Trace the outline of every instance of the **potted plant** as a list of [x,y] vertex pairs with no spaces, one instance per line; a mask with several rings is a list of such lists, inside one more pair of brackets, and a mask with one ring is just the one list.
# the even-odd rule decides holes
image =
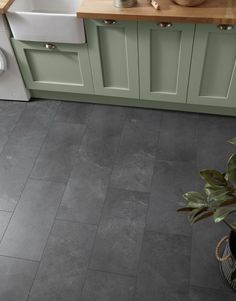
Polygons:
[[[232,288],[236,291],[236,216],[234,220],[234,216],[236,213],[236,153],[231,155],[227,163],[227,169],[225,173],[222,173],[216,170],[205,169],[200,171],[201,178],[205,181],[204,191],[200,192],[188,192],[183,195],[186,203],[185,207],[178,209],[179,212],[187,212],[190,223],[192,224],[209,217],[213,217],[214,223],[223,222],[230,230],[230,235],[221,239],[216,248],[216,257],[219,261],[221,270],[224,277]],[[223,253],[223,257],[219,255],[221,246],[226,241],[226,246]],[[232,144],[236,145],[236,137],[229,141]]]

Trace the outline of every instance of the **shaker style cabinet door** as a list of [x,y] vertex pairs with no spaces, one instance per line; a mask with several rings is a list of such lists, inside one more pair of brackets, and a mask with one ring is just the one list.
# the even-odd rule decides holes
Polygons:
[[215,106],[232,107],[236,107],[236,26],[222,25],[202,25],[200,24],[196,26],[196,30],[193,53],[189,88],[188,103]]
[[155,22],[139,22],[138,26],[139,46],[139,58],[140,80],[140,95],[141,99],[181,103],[186,103],[187,99],[187,93],[190,65],[195,24],[190,24],[159,23]]
[[100,95],[133,98],[139,99],[138,59],[137,38],[137,22],[120,21],[110,20],[86,20],[86,29],[88,45],[93,77],[95,92],[95,94]]
[[86,44],[80,44],[76,45],[72,44],[49,44],[38,42],[25,42],[12,39],[12,42],[17,58],[26,86],[32,90],[54,91],[61,92],[78,93],[87,94],[85,93],[93,94],[94,92],[88,52]]

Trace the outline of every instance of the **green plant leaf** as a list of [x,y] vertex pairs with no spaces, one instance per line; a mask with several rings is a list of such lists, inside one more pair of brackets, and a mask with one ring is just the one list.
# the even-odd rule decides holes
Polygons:
[[206,206],[206,196],[198,192],[188,192],[184,194],[183,195],[183,196],[186,201],[186,203],[187,207],[194,208],[201,208],[202,206]]
[[216,210],[213,217],[216,224],[217,223],[223,221],[227,216],[234,212],[236,212],[236,208],[230,208],[223,207],[216,209]]
[[236,145],[236,137],[233,138],[228,141],[228,142],[234,145]]
[[197,208],[193,210],[192,211],[189,215],[189,221],[192,225],[195,217],[196,218],[198,215],[207,210],[207,208],[205,207],[200,207],[202,208]]
[[227,177],[232,184],[236,184],[236,154],[233,154],[229,159],[227,165]]
[[193,224],[199,221],[209,217],[213,215],[214,213],[212,211],[208,211],[206,212],[202,212],[204,213],[197,215],[194,219],[193,217],[192,224]]
[[227,182],[223,174],[216,170],[201,170],[200,173],[201,177],[209,184],[212,186],[227,186]]
[[177,209],[177,212],[190,212],[195,209],[193,208],[188,207],[185,207]]
[[236,195],[235,197],[232,193],[234,192],[234,188],[227,186],[212,186],[209,184],[207,182],[204,189],[207,196],[207,200],[208,206],[214,209],[222,205],[225,201],[229,201],[235,199],[236,199]]
[[235,196],[231,196],[234,198],[226,200],[220,204],[220,207],[232,205],[236,204],[236,200]]
[[231,277],[231,281],[234,282],[236,281],[236,267],[235,270],[232,272]]
[[216,197],[220,197],[223,196],[227,194],[231,194],[236,190],[233,187],[229,186],[212,186],[208,183],[206,183],[204,189],[205,192],[207,196],[212,198]]

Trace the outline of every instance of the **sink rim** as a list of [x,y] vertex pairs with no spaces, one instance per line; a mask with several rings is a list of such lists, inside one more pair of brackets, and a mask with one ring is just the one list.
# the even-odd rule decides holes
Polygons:
[[84,0],[70,0],[69,6],[68,4],[68,0],[33,0],[19,0],[19,2],[15,1],[8,10],[8,13],[15,14],[30,15],[32,16],[37,15],[41,16],[45,15],[50,16],[56,15],[54,16],[76,16],[78,7],[80,2]]
[[41,12],[33,11],[35,12],[19,11],[13,11],[7,10],[9,11],[5,13],[7,14],[16,15],[29,15],[34,16],[32,15],[45,16],[58,16],[69,17],[67,16],[72,17],[76,17],[76,12],[74,13],[61,13],[55,12],[57,13],[51,12]]

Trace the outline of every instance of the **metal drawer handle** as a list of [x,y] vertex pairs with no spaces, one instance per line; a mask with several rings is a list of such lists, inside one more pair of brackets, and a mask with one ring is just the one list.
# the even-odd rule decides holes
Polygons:
[[54,44],[46,43],[45,46],[46,49],[55,49],[56,47]]
[[233,25],[221,24],[220,23],[217,27],[221,30],[229,31],[233,29],[235,27]]
[[109,20],[103,20],[103,23],[106,25],[113,25],[117,23],[117,21],[116,20],[112,20],[108,19]]
[[162,22],[158,24],[161,28],[168,28],[172,27],[173,24],[171,23],[166,22]]

